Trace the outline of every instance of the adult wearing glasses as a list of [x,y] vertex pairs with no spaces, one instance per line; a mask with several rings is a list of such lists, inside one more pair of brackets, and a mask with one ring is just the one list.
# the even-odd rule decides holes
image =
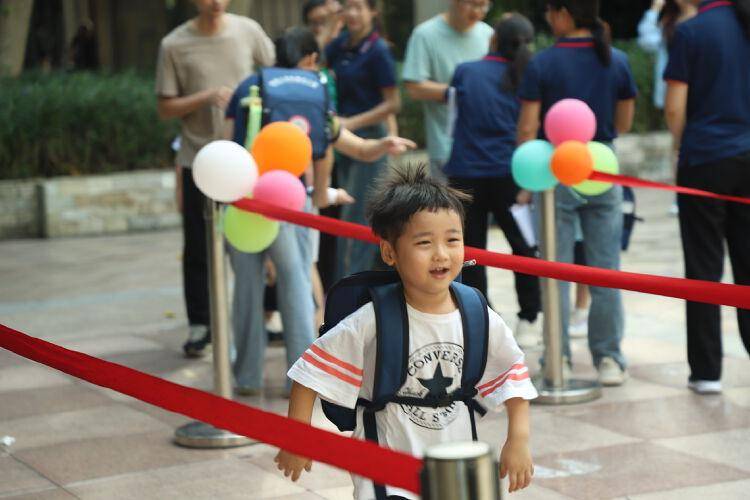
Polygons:
[[483,21],[492,6],[489,0],[450,0],[448,10],[418,25],[412,33],[408,43],[403,68],[403,78],[407,92],[411,98],[423,102],[425,130],[432,174],[444,178],[442,168],[449,158],[451,150],[451,140],[448,128],[449,115],[446,103],[449,84],[457,64],[479,59],[488,53],[490,40],[493,34],[493,29]]

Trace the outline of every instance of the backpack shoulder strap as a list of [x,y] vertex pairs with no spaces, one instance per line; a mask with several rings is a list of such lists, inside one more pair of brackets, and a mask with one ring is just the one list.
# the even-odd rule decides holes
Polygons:
[[403,291],[402,284],[399,282],[370,288],[376,319],[376,357],[372,403],[371,411],[379,411],[395,395],[405,382],[407,369],[409,342],[409,333],[408,316]]
[[476,289],[454,281],[451,285],[451,290],[458,306],[462,320],[464,343],[464,356],[461,389],[463,400],[469,408],[472,436],[473,440],[478,440],[475,412],[484,415],[487,411],[474,398],[477,392],[476,387],[484,373],[488,355],[489,325],[488,304],[483,294]]
[[[401,282],[383,285],[370,287],[369,291],[372,299],[376,321],[376,359],[372,400],[363,413],[363,421],[366,439],[379,443],[375,412],[382,410],[404,384],[407,372],[409,337],[408,316]],[[383,484],[374,484],[376,500],[386,500],[386,490]]]
[[488,306],[485,297],[477,289],[455,282],[451,286],[452,293],[457,303],[462,318],[464,342],[464,360],[462,378],[462,389],[471,391],[480,381],[486,366],[488,351],[489,327]]

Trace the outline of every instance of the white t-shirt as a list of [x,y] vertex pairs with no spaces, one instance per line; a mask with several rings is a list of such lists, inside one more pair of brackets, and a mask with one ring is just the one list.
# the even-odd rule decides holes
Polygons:
[[[315,342],[292,367],[287,375],[295,381],[317,392],[323,399],[348,408],[355,408],[358,397],[371,401],[376,354],[375,317],[373,303],[369,303],[346,318]],[[435,396],[449,394],[460,388],[463,359],[463,333],[460,311],[439,315],[423,313],[407,305],[409,321],[409,356],[406,382],[399,392],[400,396],[424,397],[431,392]],[[465,404],[457,402],[450,406],[435,409],[390,403],[376,415],[379,444],[420,457],[426,447],[440,442],[472,440],[469,411]],[[529,378],[523,355],[505,322],[490,308],[488,353],[485,372],[477,387],[479,394],[476,398],[489,410],[500,411],[505,400],[512,398],[534,399],[537,393]],[[372,481],[353,475],[356,500],[371,500],[375,497]],[[358,408],[354,437],[364,439],[362,408]],[[416,500],[417,496],[405,490],[389,487],[386,493]]]

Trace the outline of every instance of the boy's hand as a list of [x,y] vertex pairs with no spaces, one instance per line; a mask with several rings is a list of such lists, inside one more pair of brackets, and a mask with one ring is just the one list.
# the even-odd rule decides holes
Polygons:
[[531,482],[534,471],[531,455],[527,440],[513,440],[512,438],[507,440],[502,450],[500,459],[501,463],[500,470],[500,476],[504,479],[507,475],[509,479],[509,492],[517,491],[527,487]]
[[291,480],[296,482],[299,478],[303,469],[310,473],[312,465],[312,460],[291,453],[283,450],[280,450],[274,460],[277,464],[278,469],[284,472],[285,477],[289,477],[291,474]]

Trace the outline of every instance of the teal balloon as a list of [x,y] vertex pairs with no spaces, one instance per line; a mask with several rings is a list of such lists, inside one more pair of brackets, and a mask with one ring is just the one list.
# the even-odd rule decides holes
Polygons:
[[[587,145],[594,161],[594,171],[612,174],[619,174],[619,163],[616,155],[612,148],[602,143],[596,142],[589,142]],[[587,196],[597,196],[603,194],[611,189],[614,184],[605,182],[587,180],[580,184],[573,186],[576,191]]]
[[279,222],[268,219],[258,214],[244,211],[230,205],[225,211],[223,225],[224,233],[229,243],[240,252],[249,253],[258,253],[267,249],[275,240],[279,231]]
[[545,191],[556,186],[558,182],[551,169],[550,164],[552,156],[554,152],[554,147],[549,142],[541,140],[533,140],[523,144],[516,149],[513,155],[511,163],[512,175],[517,185],[526,190],[536,192]]

